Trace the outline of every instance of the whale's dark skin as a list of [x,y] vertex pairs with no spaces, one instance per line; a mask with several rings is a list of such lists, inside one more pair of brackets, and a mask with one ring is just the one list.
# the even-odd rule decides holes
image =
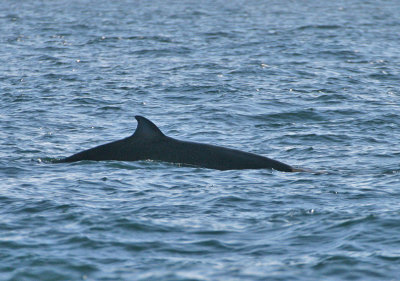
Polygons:
[[132,136],[83,151],[66,158],[56,161],[59,163],[72,162],[84,160],[92,160],[96,161],[109,160],[129,161],[148,160],[155,160],[220,170],[249,169],[272,169],[287,172],[296,172],[304,170],[294,168],[289,165],[283,163],[266,157],[255,154],[213,145],[178,140],[164,135],[156,125],[149,120],[141,116],[135,116],[138,122],[137,128]]

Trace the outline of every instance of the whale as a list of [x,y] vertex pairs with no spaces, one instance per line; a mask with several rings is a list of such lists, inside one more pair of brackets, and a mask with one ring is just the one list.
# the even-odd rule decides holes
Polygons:
[[142,116],[135,116],[137,123],[137,128],[131,136],[82,151],[65,158],[59,159],[53,162],[62,163],[66,163],[86,160],[99,161],[111,160],[124,161],[154,160],[190,166],[220,170],[264,169],[271,169],[286,172],[300,172],[305,170],[300,169],[270,158],[252,153],[210,144],[179,140],[165,135],[154,123]]

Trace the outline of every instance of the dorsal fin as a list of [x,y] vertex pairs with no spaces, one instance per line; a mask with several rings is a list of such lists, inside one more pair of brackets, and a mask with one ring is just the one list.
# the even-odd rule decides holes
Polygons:
[[135,116],[136,119],[138,123],[137,127],[132,137],[149,140],[153,140],[161,138],[165,136],[157,126],[152,122],[144,117],[140,116]]

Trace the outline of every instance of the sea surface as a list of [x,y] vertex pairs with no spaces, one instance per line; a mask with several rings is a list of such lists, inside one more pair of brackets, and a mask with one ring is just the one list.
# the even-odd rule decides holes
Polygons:
[[[1,0],[0,9],[0,280],[158,280],[400,280],[400,0],[363,1],[292,0],[274,1],[237,0],[231,1],[141,1]],[[150,119],[167,135],[178,139],[209,143],[256,153],[299,167],[324,173],[287,173],[269,170],[220,171],[152,161],[126,162],[115,161],[56,164],[52,161],[95,146],[132,135],[136,127],[135,115],[142,115]]]

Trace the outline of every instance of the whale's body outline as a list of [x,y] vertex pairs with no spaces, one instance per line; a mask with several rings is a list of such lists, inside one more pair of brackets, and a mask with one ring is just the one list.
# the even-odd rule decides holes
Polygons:
[[208,144],[178,140],[164,135],[156,125],[144,117],[140,116],[135,116],[138,123],[137,127],[133,135],[123,139],[115,141],[82,151],[66,158],[54,161],[58,163],[65,163],[86,160],[100,161],[107,160],[132,161],[147,160],[154,160],[220,170],[253,169],[272,169],[287,172],[295,172],[304,170],[294,168],[291,166],[264,156],[229,148]]

